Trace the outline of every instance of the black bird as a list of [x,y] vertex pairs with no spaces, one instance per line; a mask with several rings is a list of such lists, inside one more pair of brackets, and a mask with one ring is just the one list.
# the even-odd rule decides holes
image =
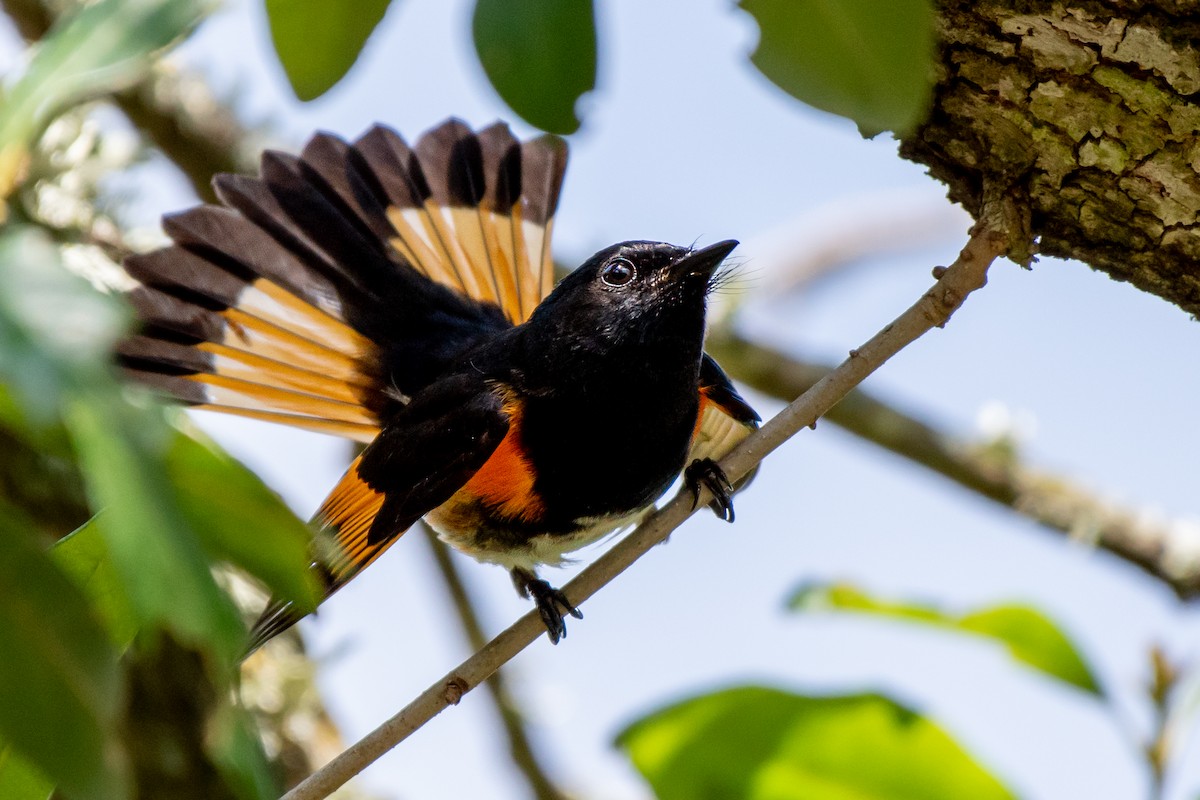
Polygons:
[[[205,205],[163,219],[174,245],[126,260],[126,270],[142,285],[130,293],[142,328],[119,346],[118,357],[128,374],[194,406],[357,439],[368,444],[318,511],[313,565],[329,596],[369,565],[421,517],[448,543],[480,560],[507,567],[520,593],[534,599],[554,643],[565,635],[564,614],[580,615],[563,594],[536,576],[537,565],[562,563],[563,555],[640,519],[680,473],[713,489],[717,513],[732,522],[731,487],[715,462],[757,426],[758,417],[703,348],[706,297],[734,240],[699,249],[635,240],[606,247],[553,287],[549,240],[566,162],[565,143],[549,135],[521,143],[500,122],[477,133],[452,119],[424,135],[412,149],[388,127],[376,126],[352,143],[318,133],[298,157],[271,151],[263,154],[260,178],[220,175],[213,184],[224,206]],[[252,633],[251,651],[301,616],[285,601],[271,602]]]

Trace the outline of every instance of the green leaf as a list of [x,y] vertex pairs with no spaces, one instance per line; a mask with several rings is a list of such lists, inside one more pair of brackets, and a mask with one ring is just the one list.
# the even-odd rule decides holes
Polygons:
[[26,416],[46,427],[64,422],[82,469],[92,507],[107,509],[102,518],[92,523],[103,533],[109,556],[139,626],[163,624],[191,643],[206,642],[231,663],[240,655],[245,633],[236,609],[214,581],[206,554],[175,498],[165,465],[166,451],[175,433],[157,406],[131,406],[109,367],[111,345],[122,329],[127,315],[116,299],[96,292],[88,283],[64,270],[56,248],[43,235],[28,228],[15,228],[0,238],[0,380],[6,381]]
[[382,19],[391,0],[265,0],[272,41],[293,91],[300,100],[308,101],[319,97],[335,85],[355,63],[367,39]]
[[97,517],[94,517],[81,527],[58,541],[52,549],[51,554],[57,564],[89,598],[91,604],[105,624],[112,642],[120,649],[127,647],[133,640],[139,628],[138,621],[119,576],[115,570]]
[[879,600],[848,584],[809,584],[797,589],[789,601],[790,609],[807,611],[842,610],[915,621],[951,630],[986,637],[1004,646],[1012,658],[1046,675],[1102,697],[1105,693],[1084,658],[1066,634],[1044,614],[1028,606],[1009,604],[986,608],[960,615],[950,614],[930,606],[916,603],[896,603]]
[[164,464],[172,432],[157,408],[136,409],[115,396],[72,400],[66,411],[66,423],[79,452],[79,458],[94,506],[106,512],[94,522],[103,532],[113,563],[141,625],[164,625],[189,643],[207,643],[230,664],[237,660],[244,642],[244,630],[238,612],[226,594],[217,586],[203,548],[177,504]]
[[772,82],[792,96],[814,107],[853,119],[868,136],[890,129],[900,136],[908,134],[922,121],[930,105],[934,51],[934,18],[930,0],[741,0],[740,6],[757,20],[762,34],[750,61]]
[[1104,692],[1089,666],[1073,643],[1062,630],[1038,610],[1027,606],[1011,604],[982,609],[959,616],[957,623],[962,630],[995,639],[1005,645],[1014,659],[1086,691],[1102,696]]
[[0,796],[6,800],[48,800],[54,787],[53,783],[47,779],[34,767],[8,747],[0,743]]
[[1015,796],[974,761],[935,722],[882,696],[872,694],[826,697],[806,697],[774,689],[752,686],[733,688],[689,699],[649,715],[619,734],[617,742],[652,787],[658,800],[691,800],[729,798],[747,800],[1006,800]]
[[253,737],[239,742],[240,759],[230,762],[227,751],[229,747],[228,719],[245,719],[244,713],[232,705],[228,671],[216,666],[205,650],[184,645],[168,633],[146,630],[124,663],[132,701],[128,705],[124,724],[131,761],[135,764],[140,798],[206,798],[210,800],[268,800],[279,796],[258,741]]
[[578,130],[580,122],[575,113],[578,98],[594,88],[596,75],[596,37],[594,8],[591,0],[476,0],[473,21],[473,35],[479,59],[492,85],[512,110],[532,125],[553,133],[568,134]]
[[211,444],[179,433],[172,443],[166,457],[167,470],[182,511],[198,534],[211,555],[240,567],[261,580],[277,595],[296,602],[302,610],[314,611],[320,596],[311,571],[311,532],[259,478],[234,459]]
[[81,390],[107,378],[104,368],[111,345],[124,327],[128,315],[116,299],[96,292],[85,280],[65,270],[56,247],[40,230],[27,226],[13,226],[0,237],[0,379],[6,383],[25,420],[38,427],[46,427],[56,420],[60,407],[57,399],[72,386]]
[[198,0],[102,0],[82,6],[62,19],[45,36],[23,76],[0,99],[0,198],[8,195],[18,179],[25,154],[45,125],[65,108],[89,98],[121,90],[141,78],[151,66],[151,56],[189,31],[200,20],[207,4]]
[[73,796],[115,799],[122,796],[122,756],[115,742],[121,683],[116,652],[82,593],[29,538],[27,522],[9,508],[0,510],[0,622],[0,736],[37,770]]
[[253,720],[243,709],[225,705],[218,710],[216,716],[210,721],[207,749],[214,764],[227,784],[242,798],[276,798],[279,793],[272,767],[264,752],[261,740],[255,731]]

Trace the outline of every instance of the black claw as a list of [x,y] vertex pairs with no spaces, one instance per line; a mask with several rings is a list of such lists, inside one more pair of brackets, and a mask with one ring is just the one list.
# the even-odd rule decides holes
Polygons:
[[708,488],[715,498],[708,505],[718,517],[730,523],[734,522],[735,516],[732,501],[734,488],[725,473],[717,463],[710,458],[694,460],[684,471],[685,480],[694,495],[693,510],[699,501],[701,486]]
[[516,568],[511,572],[515,586],[523,597],[532,597],[541,618],[547,629],[548,636],[553,644],[557,644],[560,640],[566,637],[567,631],[564,618],[565,613],[577,619],[583,619],[583,614],[569,602],[562,591],[553,587],[547,582],[538,578],[530,571]]

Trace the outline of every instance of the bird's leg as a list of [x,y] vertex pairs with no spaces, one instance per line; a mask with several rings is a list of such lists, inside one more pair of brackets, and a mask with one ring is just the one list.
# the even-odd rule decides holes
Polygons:
[[553,644],[557,644],[567,633],[563,613],[569,614],[578,619],[582,619],[582,613],[569,602],[562,591],[553,587],[546,581],[538,578],[534,571],[518,567],[510,571],[514,585],[521,596],[533,599]]
[[721,467],[709,457],[693,461],[684,471],[684,479],[694,495],[693,510],[699,500],[701,486],[708,488],[715,498],[708,505],[717,516],[731,524],[735,518],[732,500],[734,489]]

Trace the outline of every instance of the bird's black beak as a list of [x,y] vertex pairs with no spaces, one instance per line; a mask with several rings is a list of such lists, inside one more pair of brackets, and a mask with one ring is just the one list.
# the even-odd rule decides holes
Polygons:
[[671,271],[678,277],[693,277],[708,280],[717,268],[724,260],[740,243],[736,240],[725,240],[699,250],[695,250],[683,257],[674,264]]

